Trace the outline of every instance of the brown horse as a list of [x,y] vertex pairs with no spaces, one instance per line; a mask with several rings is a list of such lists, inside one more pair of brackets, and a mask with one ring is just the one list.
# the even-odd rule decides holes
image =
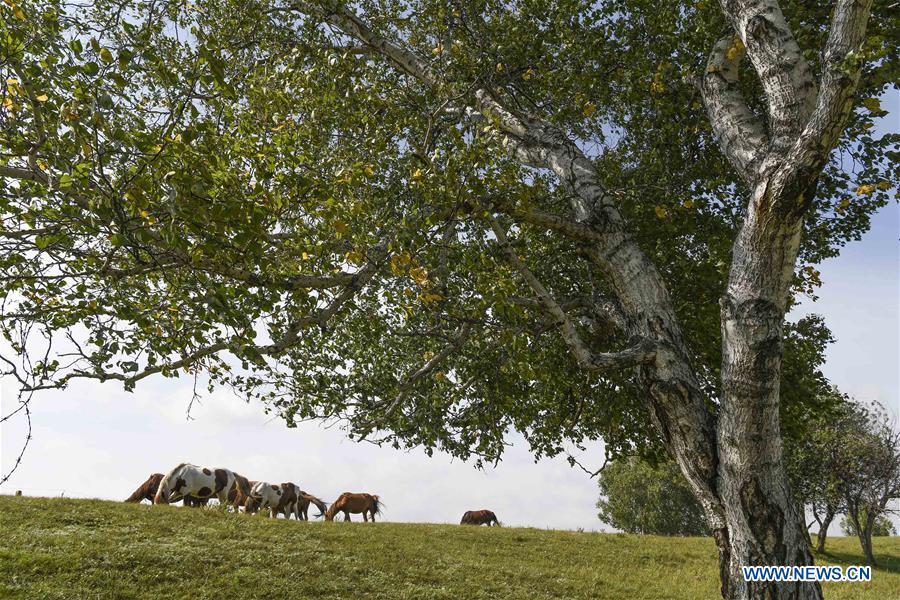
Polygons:
[[158,490],[159,484],[163,477],[163,473],[153,473],[144,483],[140,485],[130,497],[124,501],[128,503],[139,503],[145,499],[150,501],[152,503],[155,496]]
[[324,515],[326,521],[333,521],[335,516],[339,512],[343,512],[345,517],[344,521],[350,521],[350,513],[360,514],[361,512],[365,521],[368,522],[368,515],[374,523],[375,515],[381,513],[382,504],[378,496],[365,493],[353,493],[345,492],[328,508]]
[[300,491],[298,495],[298,508],[297,515],[299,519],[309,521],[308,510],[311,503],[316,506],[320,512],[315,518],[323,517],[327,509],[327,505],[320,499],[305,492]]
[[[154,499],[164,475],[160,473],[153,473],[145,482],[138,487],[135,491],[125,502],[130,503],[139,503],[146,499],[153,503]],[[189,495],[184,497],[183,501],[185,506],[199,507],[207,504],[208,499],[198,498]]]
[[493,524],[500,526],[500,524],[495,514],[489,510],[479,510],[477,511],[469,511],[465,512],[460,523],[462,525],[480,525],[485,524],[489,526]]

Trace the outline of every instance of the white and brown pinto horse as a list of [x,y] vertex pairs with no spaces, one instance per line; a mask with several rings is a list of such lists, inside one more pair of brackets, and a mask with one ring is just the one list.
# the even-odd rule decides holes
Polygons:
[[282,514],[288,519],[292,513],[297,520],[301,519],[298,499],[303,492],[297,485],[289,482],[277,484],[261,481],[254,484],[250,492],[248,501],[245,505],[245,511],[252,513],[264,508],[268,508],[270,512],[270,518],[277,518],[277,514]]
[[[128,503],[139,503],[146,499],[153,504],[160,483],[165,476],[161,473],[152,473],[144,483],[139,486],[131,496],[124,501]],[[183,498],[184,506],[203,506],[207,504],[208,499],[202,499],[188,495]]]
[[368,522],[370,516],[373,523],[375,520],[375,515],[381,513],[382,504],[378,496],[365,493],[355,493],[345,492],[339,496],[337,500],[329,507],[324,516],[326,521],[333,521],[338,512],[344,512],[344,521],[350,521],[350,513],[358,514],[362,513],[364,521]]
[[235,486],[243,493],[249,492],[246,479],[237,475],[230,470],[222,468],[208,468],[182,463],[166,474],[160,482],[158,490],[154,498],[154,504],[168,504],[188,496],[204,500],[216,497],[223,506],[227,504],[228,494]]

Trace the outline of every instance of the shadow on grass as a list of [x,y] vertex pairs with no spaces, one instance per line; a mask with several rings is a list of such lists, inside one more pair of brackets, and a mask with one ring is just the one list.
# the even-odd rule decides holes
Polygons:
[[[845,565],[864,565],[865,563],[861,553],[852,552],[830,551],[826,550],[826,552],[817,554],[817,563],[824,563],[825,561],[839,563]],[[877,564],[875,570],[885,571],[892,573],[900,574],[900,556],[892,554],[880,553],[876,550],[874,554]]]

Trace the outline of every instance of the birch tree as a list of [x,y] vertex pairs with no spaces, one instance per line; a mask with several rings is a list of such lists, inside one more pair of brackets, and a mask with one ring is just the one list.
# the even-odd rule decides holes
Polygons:
[[862,234],[896,179],[896,136],[872,136],[872,124],[886,114],[877,99],[896,78],[896,20],[887,1],[839,0],[831,4],[753,0],[690,3],[462,2],[219,0],[201,3],[97,1],[88,7],[53,0],[4,4],[1,262],[5,375],[19,382],[25,416],[31,393],[82,379],[118,382],[130,390],[146,377],[187,375],[261,399],[290,425],[302,419],[340,419],[353,438],[498,461],[510,429],[523,433],[538,458],[602,436],[609,451],[661,446],[676,461],[701,505],[718,547],[723,598],[819,598],[816,583],[743,582],[742,565],[805,565],[813,562],[802,516],[792,498],[782,461],[782,419],[803,408],[781,393],[783,372],[800,363],[803,352],[783,351],[817,327],[814,320],[786,326],[784,316],[798,293],[815,294],[819,263]]

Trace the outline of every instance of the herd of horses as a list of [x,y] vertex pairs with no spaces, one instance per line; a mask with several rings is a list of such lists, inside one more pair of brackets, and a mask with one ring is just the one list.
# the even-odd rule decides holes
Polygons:
[[[375,515],[380,513],[383,505],[378,495],[345,492],[329,505],[290,482],[276,484],[264,481],[252,481],[229,469],[201,467],[183,462],[166,474],[154,473],[124,502],[137,503],[148,500],[153,504],[167,504],[182,501],[185,506],[197,507],[207,505],[210,499],[216,498],[222,506],[252,514],[268,508],[270,518],[276,518],[280,514],[289,519],[292,514],[298,520],[309,520],[308,510],[313,504],[319,511],[315,518],[324,517],[326,521],[333,521],[337,513],[344,513],[344,521],[350,521],[350,514],[362,514],[364,521],[375,521]],[[464,525],[501,525],[491,510],[465,511],[460,523]]]

